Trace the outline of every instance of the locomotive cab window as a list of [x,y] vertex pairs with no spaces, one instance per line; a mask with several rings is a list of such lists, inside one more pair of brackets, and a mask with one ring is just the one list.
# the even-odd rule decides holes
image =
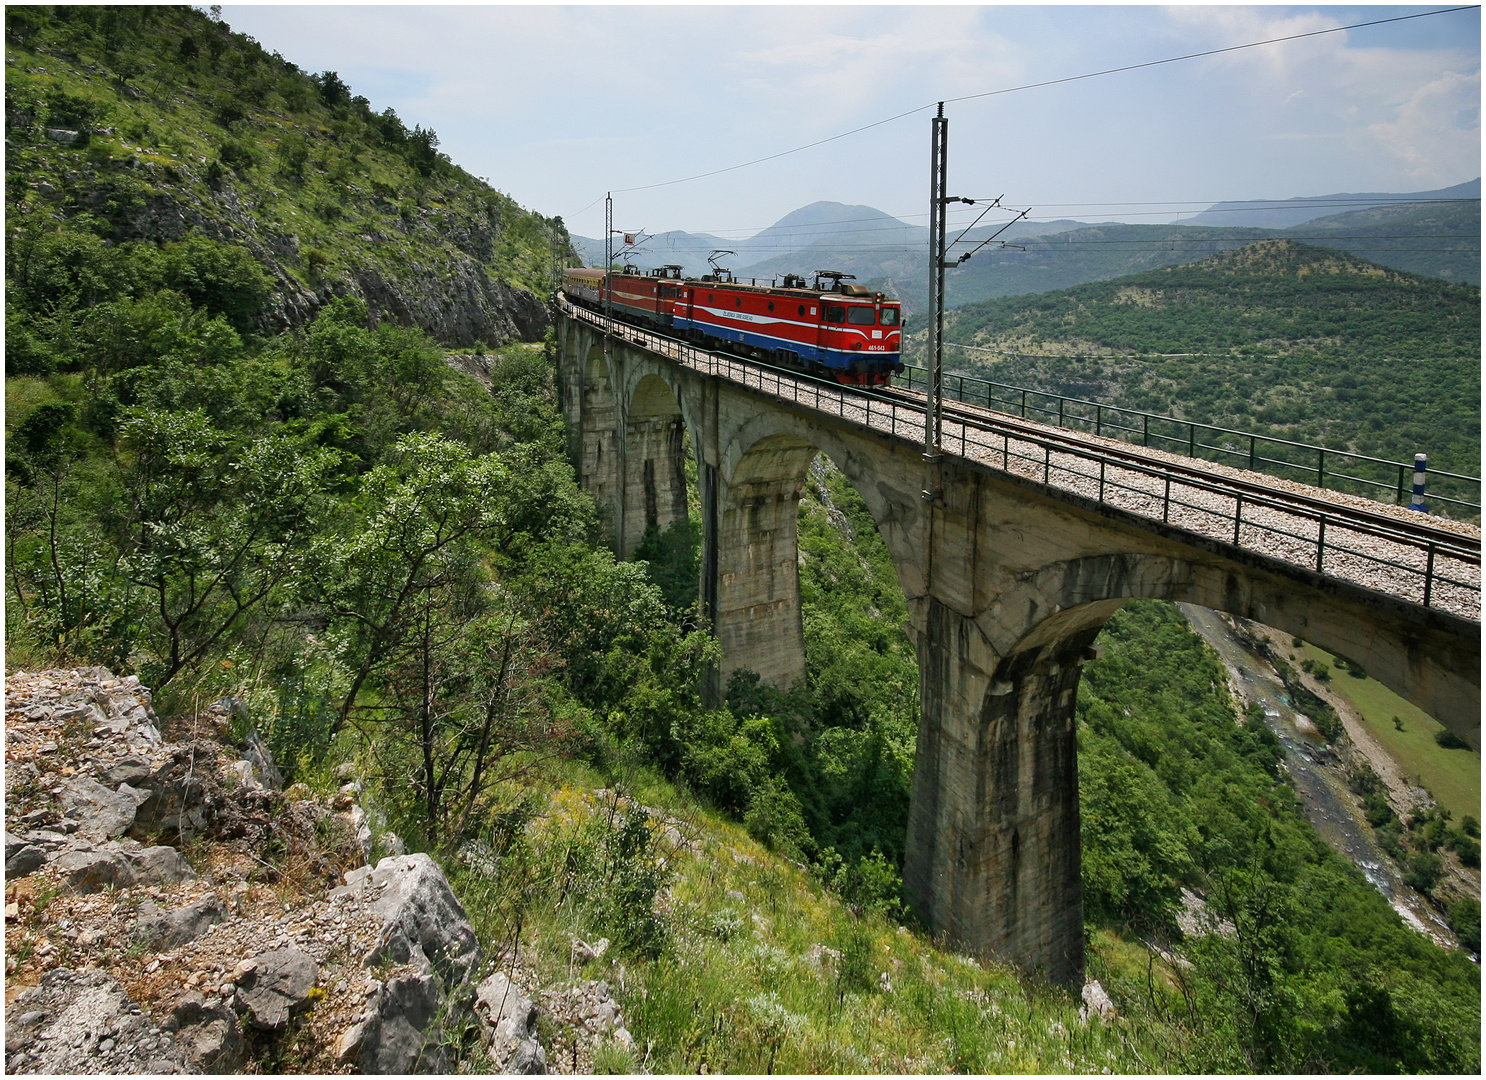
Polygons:
[[900,310],[896,308],[883,308],[880,312],[880,324],[884,326],[895,326],[899,324],[900,318]]
[[854,305],[847,309],[847,322],[852,325],[874,325],[876,320],[874,309],[863,305]]
[[826,322],[831,323],[842,323],[846,321],[846,308],[839,306],[826,306],[824,309],[824,317]]

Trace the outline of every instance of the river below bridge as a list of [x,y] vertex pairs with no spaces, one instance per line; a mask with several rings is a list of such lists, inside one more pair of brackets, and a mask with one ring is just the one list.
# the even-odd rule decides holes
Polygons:
[[1266,722],[1282,746],[1286,766],[1310,822],[1323,839],[1355,865],[1384,896],[1407,924],[1448,947],[1456,944],[1453,933],[1425,899],[1403,882],[1398,868],[1380,848],[1362,813],[1360,803],[1348,786],[1345,768],[1309,719],[1296,711],[1281,679],[1265,659],[1251,650],[1225,617],[1212,610],[1183,603],[1178,606],[1196,631],[1213,647],[1233,676],[1234,689],[1244,705],[1257,704],[1263,709]]

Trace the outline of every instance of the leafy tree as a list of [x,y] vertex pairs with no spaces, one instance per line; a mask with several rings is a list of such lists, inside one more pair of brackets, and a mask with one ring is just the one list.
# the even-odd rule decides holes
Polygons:
[[376,730],[369,742],[383,766],[389,791],[407,792],[422,805],[420,831],[430,845],[447,847],[458,841],[484,808],[492,789],[527,772],[544,757],[568,748],[570,732],[546,705],[542,687],[550,662],[536,646],[527,626],[512,611],[489,610],[478,593],[463,597],[429,591],[417,596],[405,639],[387,666],[383,681],[389,708],[373,714]]
[[313,77],[322,98],[327,106],[334,108],[349,104],[351,97],[350,90],[334,71],[325,71]]
[[1198,836],[1172,802],[1171,795],[1150,766],[1123,752],[1117,743],[1085,726],[1080,731],[1079,764],[1079,795],[1084,854],[1083,871],[1086,916],[1092,920],[1125,923],[1145,931],[1157,927],[1174,930],[1174,917],[1180,903],[1180,889],[1194,869],[1190,851],[1198,845]]
[[1449,907],[1448,912],[1450,924],[1460,940],[1462,945],[1476,953],[1480,953],[1480,901],[1467,898],[1462,898],[1453,902]]
[[660,588],[668,604],[678,610],[688,609],[698,601],[700,524],[688,518],[675,522],[662,531],[653,526],[648,528],[632,555],[633,560],[648,563],[650,579]]
[[324,492],[343,457],[331,448],[306,449],[282,434],[240,443],[212,427],[203,412],[165,413],[132,409],[121,424],[121,450],[116,457],[120,498],[110,529],[120,554],[120,574],[147,599],[139,614],[143,642],[152,657],[147,669],[151,685],[158,690],[228,637],[279,585],[289,581],[304,565],[308,538],[316,532],[326,501]]
[[128,648],[120,642],[120,624],[128,624],[127,603],[114,573],[116,557],[100,543],[95,531],[79,527],[79,518],[85,518],[96,478],[86,459],[87,441],[74,424],[75,408],[70,403],[54,402],[40,404],[12,430],[6,444],[7,491],[6,508],[6,571],[16,611],[24,621],[24,634],[53,658],[93,653],[114,662]]
[[358,707],[364,691],[403,645],[422,606],[439,596],[474,591],[479,585],[478,541],[502,524],[508,470],[497,456],[473,457],[467,448],[432,434],[410,434],[398,440],[387,459],[363,478],[350,513],[339,529],[315,539],[306,592],[326,614],[336,653],[349,676],[333,731],[342,726]]
[[166,290],[138,299],[126,297],[92,306],[78,322],[77,340],[97,372],[112,373],[169,362],[217,363],[241,353],[241,337],[222,319],[193,308],[182,294]]
[[160,252],[163,284],[184,294],[194,306],[226,319],[238,332],[248,332],[271,292],[272,282],[261,265],[248,250],[238,245],[213,241],[197,234],[184,240],[164,245]]
[[416,126],[408,136],[405,143],[405,153],[413,167],[424,177],[432,176],[444,157],[438,151],[439,139],[433,130]]

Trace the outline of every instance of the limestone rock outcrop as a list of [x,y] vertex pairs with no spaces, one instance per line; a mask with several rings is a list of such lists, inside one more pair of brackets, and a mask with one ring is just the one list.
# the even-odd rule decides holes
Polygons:
[[284,1028],[292,1018],[307,1010],[311,1003],[311,993],[319,979],[319,966],[310,955],[296,948],[283,948],[269,951],[244,961],[235,973],[236,1003],[245,1018],[256,1028],[273,1031]]
[[480,1019],[494,1059],[505,1073],[526,1075],[546,1072],[546,1053],[536,1036],[537,1007],[504,973],[496,972],[481,982],[476,992],[476,1012]]
[[[300,784],[281,792],[282,778],[261,741],[234,741],[230,699],[174,724],[166,738],[143,687],[99,669],[10,674],[6,688],[6,968],[8,988],[22,990],[6,1011],[6,1069],[18,1073],[232,1072],[250,1067],[268,1040],[297,1045],[303,1071],[328,1072],[349,1066],[371,1074],[448,1072],[463,1033],[477,1031],[509,1072],[545,1071],[532,997],[494,977],[479,986],[483,955],[468,917],[438,865],[427,854],[398,854],[364,865],[370,830],[354,765],[338,769],[339,790],[317,798]],[[270,849],[289,853],[278,867],[262,856]]]
[[347,874],[347,884],[330,895],[335,900],[368,902],[380,925],[377,943],[364,959],[366,966],[400,965],[407,971],[376,985],[361,1016],[339,1038],[336,1056],[341,1064],[353,1064],[364,1073],[426,1073],[443,1071],[447,1063],[443,1047],[445,1025],[468,1012],[475,999],[473,980],[480,966],[481,952],[467,917],[439,867],[424,853],[384,857],[373,871],[368,867]]

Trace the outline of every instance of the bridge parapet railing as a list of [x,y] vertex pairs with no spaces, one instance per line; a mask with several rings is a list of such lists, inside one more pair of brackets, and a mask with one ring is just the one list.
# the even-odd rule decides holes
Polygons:
[[[1198,459],[1212,460],[1378,501],[1406,504],[1412,496],[1414,462],[1400,462],[1053,393],[947,371],[943,376],[944,396],[968,404],[982,406],[1028,419],[1160,449]],[[1449,516],[1465,520],[1479,520],[1481,509],[1481,478],[1432,468],[1429,473],[1428,504],[1449,509]],[[923,368],[907,364],[901,383],[910,389],[927,390],[931,374]]]
[[[1370,512],[1269,488],[1191,466],[1181,467],[1079,443],[1071,430],[1067,436],[1010,425],[994,418],[956,414],[943,420],[943,450],[1001,472],[1073,492],[1097,503],[1360,584],[1395,597],[1478,621],[1481,613],[1480,540],[1424,518],[1416,522],[1389,516],[1386,507]],[[620,323],[564,303],[566,313],[687,367],[836,417],[854,425],[920,442],[927,414],[922,401],[855,387],[699,347],[685,341]]]

